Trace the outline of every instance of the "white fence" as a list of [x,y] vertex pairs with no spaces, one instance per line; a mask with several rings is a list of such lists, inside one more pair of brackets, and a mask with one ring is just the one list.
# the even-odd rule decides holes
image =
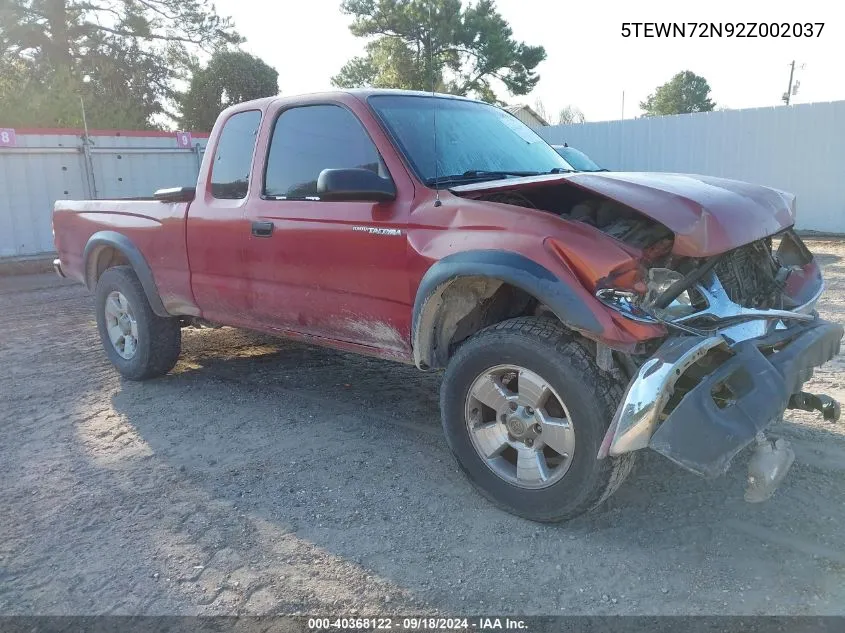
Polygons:
[[17,133],[12,136],[13,142],[0,147],[0,257],[35,255],[53,251],[51,213],[55,200],[62,199],[148,197],[158,188],[195,184],[206,139],[193,136],[186,147],[180,146],[174,133],[90,132],[89,143],[83,143],[83,134],[72,130],[45,130],[32,133]]
[[653,171],[702,174],[751,182],[791,192],[797,195],[797,229],[845,234],[845,101],[788,106],[722,111],[706,113],[545,127],[535,130],[553,145],[566,143],[583,151],[605,168],[623,171]]

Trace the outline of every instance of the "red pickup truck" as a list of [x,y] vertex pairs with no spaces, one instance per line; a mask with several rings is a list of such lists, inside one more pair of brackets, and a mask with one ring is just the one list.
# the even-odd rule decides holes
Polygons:
[[827,419],[838,419],[838,402],[800,390],[814,369],[838,353],[843,327],[820,319],[813,309],[823,287],[819,265],[794,231],[795,197],[779,190],[705,176],[638,173],[578,173],[531,129],[503,110],[470,99],[402,91],[362,90],[266,99],[240,104],[222,112],[212,132],[196,187],[162,190],[149,200],[57,202],[53,217],[59,273],[82,282],[96,293],[96,318],[106,355],[124,377],[138,381],[168,373],[180,355],[180,327],[206,322],[253,329],[444,372],[440,407],[446,438],[461,467],[484,495],[512,513],[540,521],[569,519],[598,505],[622,483],[639,449],[650,448],[705,478],[722,474],[740,450],[753,446],[747,500],[769,498],[793,461],[791,448],[764,430],[790,406],[820,411]]

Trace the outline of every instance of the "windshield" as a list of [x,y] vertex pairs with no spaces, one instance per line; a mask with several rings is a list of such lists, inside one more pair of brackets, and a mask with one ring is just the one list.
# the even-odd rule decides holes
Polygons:
[[579,150],[572,147],[560,146],[554,146],[554,149],[575,169],[579,171],[607,171],[600,167],[585,154]]
[[[376,95],[369,98],[369,103],[386,126],[422,181],[429,186],[446,187],[457,181],[494,179],[512,176],[572,171],[572,167],[550,146],[534,132],[512,115],[498,108],[483,103],[438,97],[399,95]],[[436,145],[437,163],[435,169],[435,108],[436,112]]]

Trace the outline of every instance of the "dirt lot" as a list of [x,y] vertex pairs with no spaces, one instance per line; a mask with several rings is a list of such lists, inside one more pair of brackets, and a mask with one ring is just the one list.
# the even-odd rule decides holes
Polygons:
[[[606,507],[564,525],[541,526],[506,515],[481,499],[456,468],[441,436],[437,403],[439,378],[402,366],[226,329],[185,331],[183,357],[173,375],[141,385],[120,380],[107,362],[95,333],[91,299],[81,287],[39,275],[0,280],[0,614],[201,614],[433,612],[553,614],[845,614],[845,425],[827,425],[812,415],[790,413],[778,430],[795,445],[798,459],[781,491],[770,502],[754,507],[743,502],[745,455],[726,477],[707,483],[652,454],[644,455],[632,476]],[[826,268],[828,290],[819,309],[824,317],[845,322],[845,243],[812,241]],[[845,359],[840,355],[806,387],[845,400]]]

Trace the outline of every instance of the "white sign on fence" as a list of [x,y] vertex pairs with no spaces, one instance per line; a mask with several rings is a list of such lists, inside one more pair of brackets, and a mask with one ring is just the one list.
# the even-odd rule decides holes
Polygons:
[[12,128],[0,128],[0,147],[16,147],[17,143],[15,130]]
[[192,147],[192,136],[190,132],[178,131],[176,133],[177,147],[189,149]]

